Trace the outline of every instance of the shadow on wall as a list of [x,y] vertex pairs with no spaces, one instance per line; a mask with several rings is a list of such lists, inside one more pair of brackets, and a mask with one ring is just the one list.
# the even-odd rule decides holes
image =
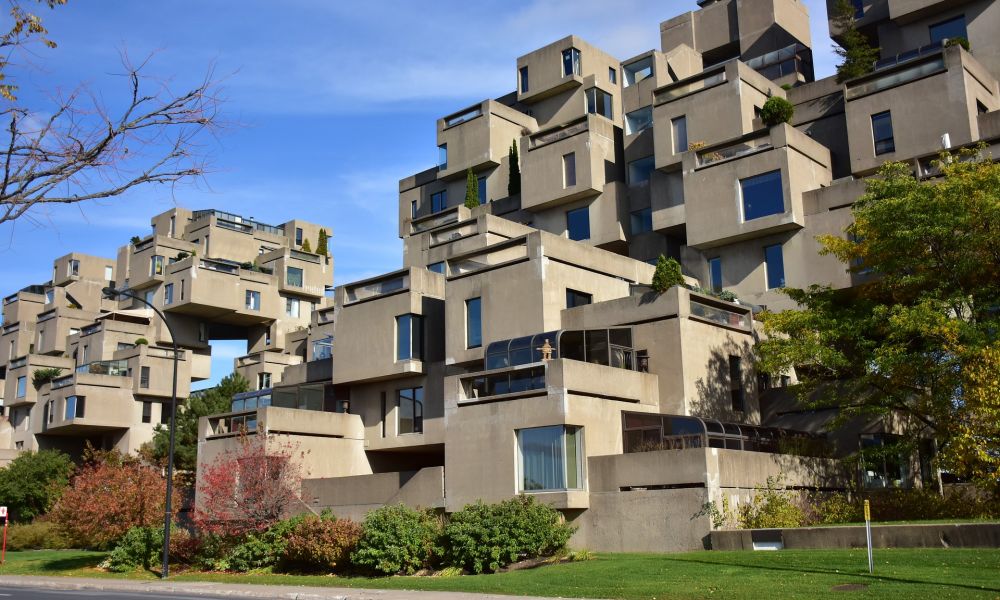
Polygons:
[[[729,339],[724,345],[714,348],[710,353],[703,376],[695,382],[697,397],[692,400],[690,414],[696,416],[738,423],[755,424],[759,422],[759,408],[756,390],[753,347],[749,341],[737,342]],[[738,381],[734,382],[732,376],[738,368]]]

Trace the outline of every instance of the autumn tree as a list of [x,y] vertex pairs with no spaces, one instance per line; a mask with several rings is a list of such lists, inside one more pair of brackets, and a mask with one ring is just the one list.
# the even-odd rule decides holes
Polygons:
[[240,435],[235,441],[235,446],[209,463],[199,465],[200,476],[196,494],[195,522],[201,531],[227,538],[237,538],[249,533],[261,532],[288,515],[290,510],[302,502],[301,491],[303,476],[301,464],[302,454],[294,444],[262,433]]
[[797,372],[801,398],[813,406],[837,406],[845,416],[890,417],[904,427],[903,446],[913,446],[921,437],[937,439],[939,466],[1000,492],[1000,341],[997,337],[1000,325],[1000,165],[970,149],[954,155],[944,155],[938,164],[941,176],[929,182],[916,179],[907,163],[887,163],[876,176],[867,180],[866,193],[852,206],[854,221],[843,237],[827,236],[820,239],[826,251],[836,256],[865,282],[844,291],[820,287],[784,290],[802,309],[763,316],[767,338],[758,345],[759,367],[774,374]]
[[[229,412],[233,395],[251,390],[249,382],[238,373],[233,372],[222,379],[216,387],[195,393],[179,406],[176,414],[174,463],[177,470],[194,472],[197,466],[198,420],[202,417]],[[166,424],[158,424],[155,429],[152,441],[144,445],[140,453],[146,460],[163,466],[167,465],[169,445],[169,430]]]
[[[163,525],[166,482],[159,470],[141,462],[138,458],[124,455],[116,451],[105,452],[89,450],[85,453],[84,462],[72,479],[70,485],[59,499],[49,515],[75,547],[102,549],[112,547],[131,527],[154,527]],[[176,507],[179,503],[175,497],[172,504]]]
[[[22,9],[22,2],[11,0],[12,29],[0,37],[0,93],[6,100],[0,114],[4,132],[0,138],[0,162],[4,169],[0,185],[0,223],[15,221],[38,205],[74,203],[117,196],[134,187],[149,184],[172,185],[201,177],[206,169],[200,146],[201,135],[218,127],[216,87],[210,74],[189,88],[178,91],[147,77],[147,62],[133,63],[123,54],[123,99],[113,111],[100,100],[101,95],[83,86],[64,94],[55,94],[49,103],[24,104],[16,94],[17,88],[11,81],[17,58],[29,52],[36,43],[55,49],[39,16]],[[66,0],[40,0],[52,9]]]

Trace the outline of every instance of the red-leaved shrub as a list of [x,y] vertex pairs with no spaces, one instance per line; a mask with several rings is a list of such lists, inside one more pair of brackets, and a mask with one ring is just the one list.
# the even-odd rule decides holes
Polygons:
[[337,519],[322,517],[308,516],[293,529],[287,538],[283,559],[284,567],[290,570],[309,572],[331,572],[346,565],[351,554],[362,534],[361,524],[345,519]]

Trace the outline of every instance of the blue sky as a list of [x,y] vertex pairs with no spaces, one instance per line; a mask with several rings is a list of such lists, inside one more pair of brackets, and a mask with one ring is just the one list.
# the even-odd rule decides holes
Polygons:
[[[74,0],[52,11],[37,7],[58,49],[36,49],[29,68],[10,68],[27,107],[45,113],[52,91],[69,91],[82,83],[110,106],[127,91],[120,76],[122,50],[137,61],[153,53],[148,72],[179,90],[204,77],[210,65],[222,83],[224,118],[232,124],[219,137],[204,140],[212,171],[204,182],[171,190],[158,187],[136,188],[120,198],[35,211],[28,219],[0,226],[0,294],[6,295],[26,285],[46,281],[54,258],[72,251],[111,257],[132,236],[149,234],[149,217],[177,205],[193,209],[216,208],[275,223],[298,217],[331,227],[337,285],[398,268],[402,260],[396,220],[399,179],[436,163],[435,119],[488,97],[497,97],[514,89],[516,57],[572,33],[623,59],[659,46],[659,22],[696,6],[694,0],[663,2],[637,0],[554,2],[504,0],[500,2],[357,2],[308,0],[174,1]],[[804,0],[810,11],[817,78],[833,73],[823,0]],[[233,359],[246,349],[229,342],[213,346],[213,381],[231,371]]]

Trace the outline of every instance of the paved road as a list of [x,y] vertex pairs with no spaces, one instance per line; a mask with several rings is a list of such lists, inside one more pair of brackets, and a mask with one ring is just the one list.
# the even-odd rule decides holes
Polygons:
[[146,592],[115,592],[103,590],[55,590],[26,588],[4,587],[0,584],[0,600],[8,599],[13,600],[71,600],[79,598],[105,598],[125,600],[138,600],[142,599],[161,600],[205,600],[206,596],[201,596],[165,594],[158,594]]

